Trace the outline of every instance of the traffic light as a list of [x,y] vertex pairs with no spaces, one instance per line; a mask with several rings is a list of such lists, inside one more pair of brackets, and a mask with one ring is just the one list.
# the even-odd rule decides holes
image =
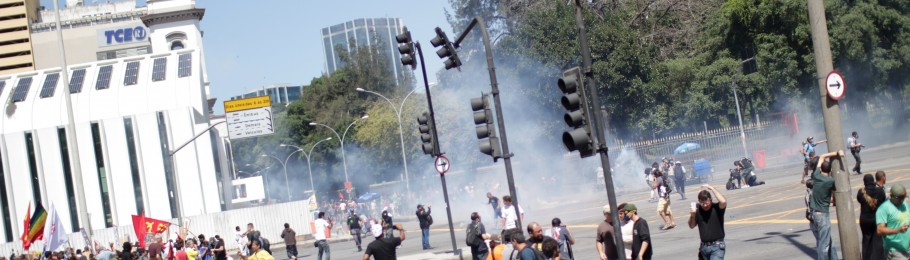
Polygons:
[[405,28],[404,26],[402,34],[396,36],[396,41],[401,44],[398,48],[401,58],[400,58],[402,65],[408,66],[409,65],[414,69],[416,68],[415,51],[414,44],[412,41],[411,35],[406,26]]
[[594,155],[595,148],[591,132],[590,119],[588,115],[588,107],[583,84],[583,80],[579,68],[575,67],[564,72],[563,77],[558,80],[558,87],[564,94],[560,101],[567,112],[564,117],[565,123],[574,130],[564,132],[562,138],[564,144],[569,151],[579,151],[582,158],[588,157]]
[[444,31],[437,26],[435,29],[437,36],[432,39],[431,44],[435,47],[443,47],[436,52],[440,58],[444,59],[449,58],[444,61],[445,69],[450,69],[460,67],[462,64],[460,60],[457,55],[455,48],[449,40]]
[[495,163],[502,156],[499,139],[496,135],[496,131],[493,119],[493,114],[488,94],[484,94],[480,97],[470,99],[473,114],[473,118],[476,125],[476,135],[479,140],[479,148],[482,153],[492,156]]
[[431,123],[431,118],[427,112],[424,112],[422,115],[417,117],[417,119],[419,126],[420,138],[422,142],[422,149],[424,154],[433,155],[437,155],[436,150],[435,143],[433,139],[435,128],[434,130],[435,124]]

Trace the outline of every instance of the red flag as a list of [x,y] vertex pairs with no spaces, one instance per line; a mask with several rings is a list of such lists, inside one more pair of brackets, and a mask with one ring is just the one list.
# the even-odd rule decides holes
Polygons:
[[133,215],[132,219],[134,230],[142,248],[146,247],[145,241],[145,237],[146,233],[158,234],[163,233],[167,231],[171,223],[164,221],[145,217],[144,213],[140,216]]
[[31,211],[30,204],[24,220],[24,226],[23,233],[20,239],[22,240],[22,244],[23,248],[27,251],[30,247],[31,241],[30,243],[30,239],[28,239],[28,235],[30,231],[30,219]]

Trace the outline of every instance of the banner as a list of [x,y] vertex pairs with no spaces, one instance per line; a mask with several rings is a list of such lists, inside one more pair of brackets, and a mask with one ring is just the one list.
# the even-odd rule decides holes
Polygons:
[[165,233],[168,229],[171,224],[170,222],[149,218],[144,216],[144,214],[140,216],[132,215],[132,220],[134,229],[137,237],[139,241],[142,248],[146,248],[147,233],[152,234],[158,234]]

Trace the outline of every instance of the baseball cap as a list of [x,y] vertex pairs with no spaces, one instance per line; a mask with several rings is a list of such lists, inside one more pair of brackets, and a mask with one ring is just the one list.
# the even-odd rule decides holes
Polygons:
[[891,194],[891,196],[902,196],[906,195],[906,191],[905,187],[901,184],[898,183],[893,185],[890,190]]
[[612,209],[609,204],[602,206],[602,212],[605,214],[611,213],[612,211]]
[[383,230],[382,231],[382,226],[374,223],[371,228],[371,232],[373,236],[374,237],[378,237],[382,236]]
[[633,204],[631,203],[627,203],[623,209],[623,210],[628,211],[637,211],[637,207]]

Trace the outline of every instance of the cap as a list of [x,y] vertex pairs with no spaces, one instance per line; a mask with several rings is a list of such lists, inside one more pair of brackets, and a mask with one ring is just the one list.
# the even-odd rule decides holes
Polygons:
[[373,236],[374,237],[378,237],[382,236],[383,230],[382,231],[382,226],[377,224],[373,224],[371,228],[371,232]]
[[492,234],[490,239],[493,241],[498,242],[496,243],[501,243],[501,239],[499,234]]
[[676,161],[675,164],[681,164],[681,161]]
[[637,211],[637,207],[633,204],[631,203],[627,203],[623,209],[623,210],[628,211]]
[[605,214],[611,213],[612,211],[611,206],[609,204],[602,206],[602,212]]
[[814,138],[815,137],[810,136],[806,138],[807,142],[811,142]]
[[890,191],[892,196],[901,196],[906,195],[906,190],[904,186],[900,184],[895,184],[891,187]]

